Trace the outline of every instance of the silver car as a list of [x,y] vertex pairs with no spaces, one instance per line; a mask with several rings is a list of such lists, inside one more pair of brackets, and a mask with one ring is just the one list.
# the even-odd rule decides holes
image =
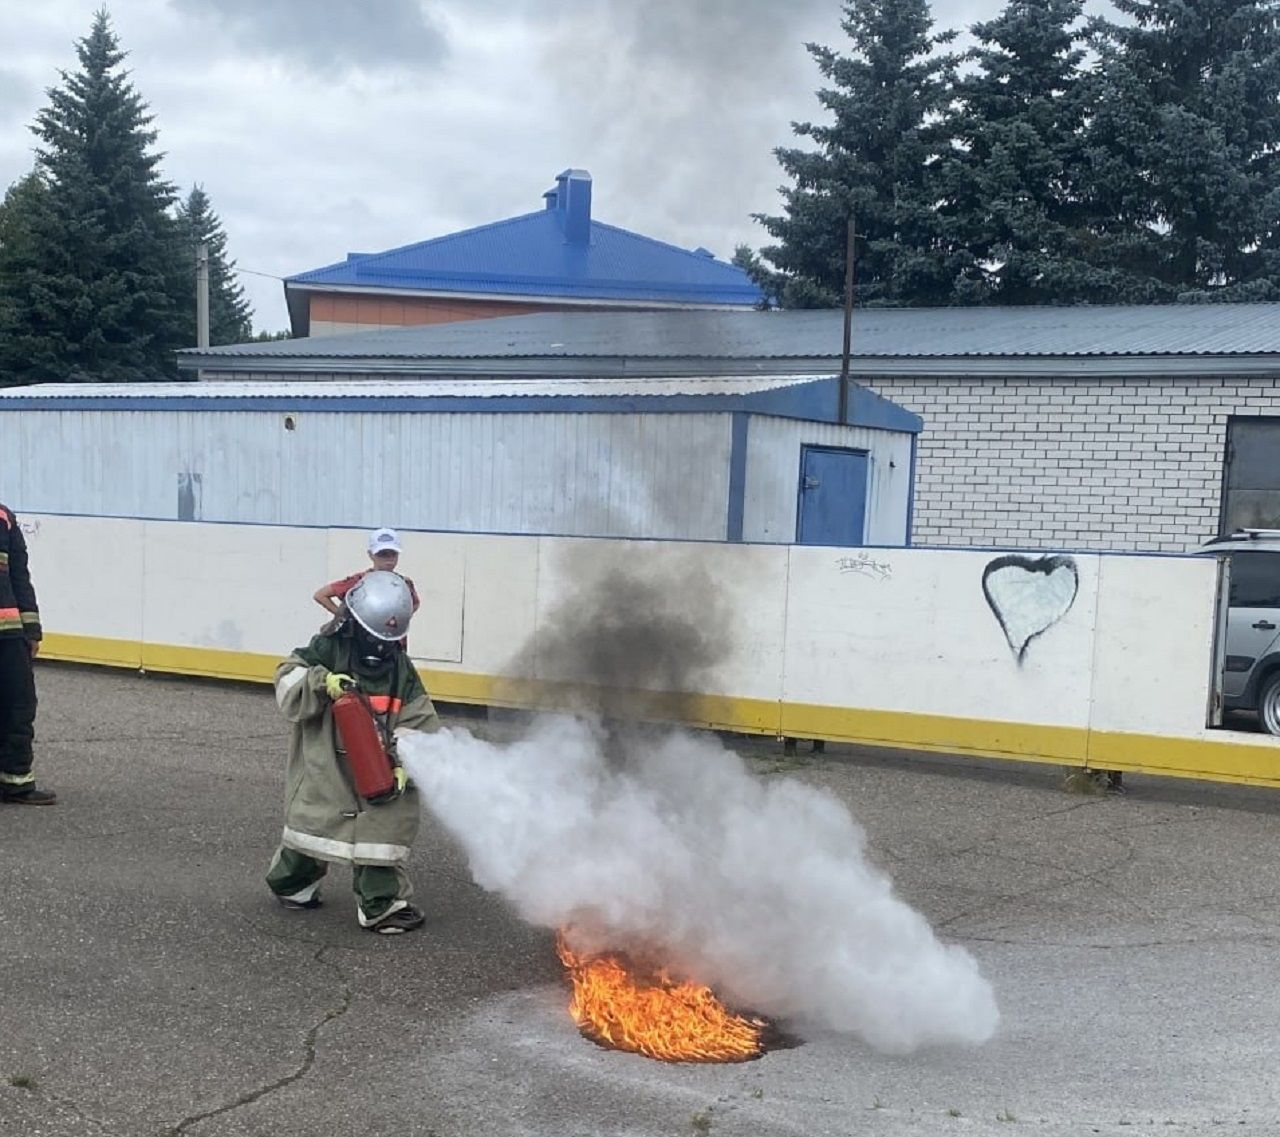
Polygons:
[[1206,543],[1200,552],[1222,556],[1226,562],[1228,589],[1222,683],[1223,709],[1256,711],[1262,727],[1270,733],[1280,735],[1280,530],[1244,529]]

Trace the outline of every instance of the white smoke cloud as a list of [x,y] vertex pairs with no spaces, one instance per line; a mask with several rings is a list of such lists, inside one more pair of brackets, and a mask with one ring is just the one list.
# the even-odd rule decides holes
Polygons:
[[993,993],[968,951],[939,943],[925,919],[894,895],[890,880],[866,860],[864,834],[837,799],[797,781],[757,779],[712,736],[664,730],[609,736],[582,719],[546,715],[520,741],[498,746],[457,728],[405,738],[399,751],[426,803],[464,848],[476,883],[510,901],[524,920],[551,928],[574,925],[576,948],[652,951],[676,973],[708,984],[735,1006],[785,1021],[789,1029],[822,1028],[857,1034],[879,1050],[905,1052],[931,1043],[978,1043],[990,1038],[999,1020]]

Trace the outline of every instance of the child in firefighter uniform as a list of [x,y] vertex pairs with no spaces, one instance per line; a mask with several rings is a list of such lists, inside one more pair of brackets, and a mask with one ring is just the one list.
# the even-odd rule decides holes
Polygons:
[[[434,707],[401,644],[414,610],[406,580],[391,571],[368,572],[348,593],[346,618],[336,627],[315,636],[275,670],[277,705],[292,725],[286,784],[286,813],[282,840],[267,874],[267,884],[282,905],[293,910],[319,907],[320,887],[329,863],[351,864],[360,926],[381,934],[403,933],[423,924],[423,914],[408,901],[413,888],[403,867],[421,819],[417,794],[393,756],[395,740],[407,731],[435,731],[439,725]],[[393,760],[395,790],[377,805],[358,796],[335,725],[332,703],[354,687],[368,700]]]

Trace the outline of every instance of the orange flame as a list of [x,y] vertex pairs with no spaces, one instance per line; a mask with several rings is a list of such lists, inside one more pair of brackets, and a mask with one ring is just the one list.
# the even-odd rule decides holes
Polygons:
[[707,1062],[736,1062],[759,1057],[764,1051],[763,1031],[769,1026],[764,1020],[731,1013],[719,1002],[709,988],[687,981],[676,983],[661,969],[643,975],[630,971],[623,956],[605,955],[589,958],[577,954],[568,946],[563,931],[557,939],[557,951],[574,984],[569,1011],[582,1033],[603,1046],[634,1052],[666,1061]]

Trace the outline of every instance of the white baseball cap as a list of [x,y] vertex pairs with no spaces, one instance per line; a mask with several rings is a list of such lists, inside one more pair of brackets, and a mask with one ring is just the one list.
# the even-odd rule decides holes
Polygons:
[[395,530],[388,528],[381,528],[376,530],[370,535],[367,548],[370,555],[389,550],[400,554],[402,548]]

